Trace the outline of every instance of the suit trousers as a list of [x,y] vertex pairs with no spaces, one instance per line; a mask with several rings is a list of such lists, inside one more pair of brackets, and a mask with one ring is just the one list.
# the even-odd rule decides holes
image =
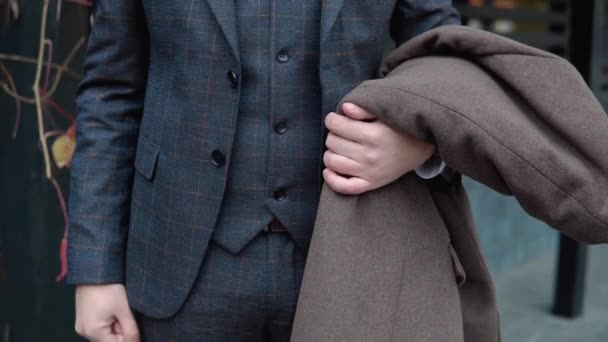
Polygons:
[[299,290],[301,284],[305,261],[305,254],[295,244],[288,232],[269,231],[261,233],[237,255],[232,254],[211,240],[195,283],[183,307],[173,317],[166,319],[154,319],[135,312],[143,342],[194,341],[245,341],[249,342],[264,341],[289,341]]

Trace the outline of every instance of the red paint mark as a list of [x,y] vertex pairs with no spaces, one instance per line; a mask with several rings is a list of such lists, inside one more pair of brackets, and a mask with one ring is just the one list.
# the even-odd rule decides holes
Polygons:
[[60,245],[59,253],[60,257],[60,268],[61,266],[60,272],[57,276],[56,278],[56,282],[61,282],[67,275],[67,268],[68,270],[67,261],[67,237],[65,234],[68,231],[64,232],[64,237],[62,239]]
[[60,266],[61,268],[59,273],[56,278],[56,282],[60,282],[66,277],[67,273],[67,246],[68,222],[68,217],[66,204],[60,187],[56,180],[51,177],[51,181],[54,186],[60,203],[63,216],[64,220],[64,228],[63,237],[60,244],[59,252]]
[[68,120],[72,121],[73,123],[75,119],[74,115],[68,112],[56,103],[51,97],[47,97],[45,101],[63,117]]

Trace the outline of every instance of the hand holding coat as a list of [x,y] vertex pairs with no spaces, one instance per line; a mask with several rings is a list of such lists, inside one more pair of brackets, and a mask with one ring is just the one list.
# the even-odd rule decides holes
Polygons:
[[[447,166],[504,194],[513,195],[527,212],[575,239],[589,243],[608,243],[608,155],[605,144],[608,139],[608,117],[578,72],[562,58],[490,33],[460,26],[445,26],[422,34],[395,50],[384,60],[377,79],[364,82],[345,97],[342,102],[352,102],[374,113],[389,126],[435,145]],[[382,188],[359,196],[342,196],[324,187],[309,253],[292,336],[292,341],[448,341],[487,342],[499,340],[499,325],[493,286],[478,244],[467,198],[458,176],[449,184],[428,183],[410,174]]]

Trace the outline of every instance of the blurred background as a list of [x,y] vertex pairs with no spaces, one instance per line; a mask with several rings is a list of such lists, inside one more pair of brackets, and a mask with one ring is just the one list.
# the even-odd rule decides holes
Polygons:
[[[74,97],[82,72],[82,64],[88,31],[91,0],[0,0],[0,342],[79,341],[73,332],[73,288],[64,284],[65,269],[66,197],[68,193],[69,168],[74,145]],[[608,271],[604,265],[608,262],[608,246],[587,247],[560,235],[542,223],[528,217],[513,199],[501,196],[466,179],[483,248],[496,283],[502,320],[503,342],[549,341],[608,341]],[[498,33],[567,58],[576,66],[604,105],[608,105],[607,27],[608,5],[602,0],[453,0],[462,15],[464,24]]]

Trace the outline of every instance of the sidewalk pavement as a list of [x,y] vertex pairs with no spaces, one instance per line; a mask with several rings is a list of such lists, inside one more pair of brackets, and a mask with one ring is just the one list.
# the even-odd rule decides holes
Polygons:
[[502,342],[608,342],[608,246],[591,246],[587,274],[586,291],[583,314],[580,318],[572,320],[558,317],[551,314],[555,280],[556,257],[554,253],[537,258],[519,266],[496,280],[501,320]]

